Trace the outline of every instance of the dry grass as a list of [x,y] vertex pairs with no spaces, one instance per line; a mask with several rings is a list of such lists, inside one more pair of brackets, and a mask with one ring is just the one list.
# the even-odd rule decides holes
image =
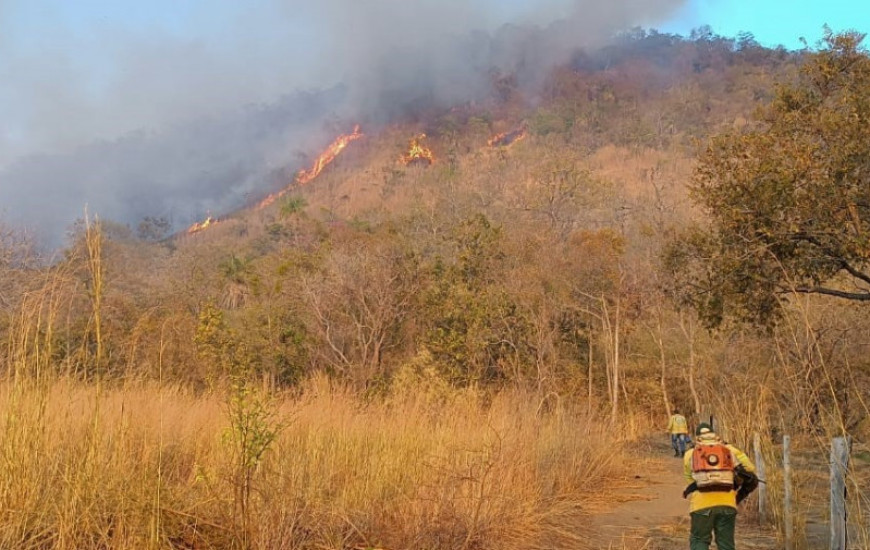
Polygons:
[[[750,458],[755,459],[752,443],[754,433],[760,433],[761,453],[766,469],[769,520],[781,543],[785,540],[786,522],[782,435],[791,435],[792,499],[792,535],[796,549],[827,547],[830,543],[830,493],[831,447],[833,438],[848,435],[854,444],[846,479],[846,498],[849,545],[861,549],[870,548],[870,533],[868,519],[870,463],[864,459],[866,451],[865,435],[858,430],[851,432],[847,424],[842,400],[837,400],[838,386],[848,379],[850,388],[858,397],[851,414],[866,418],[870,411],[861,396],[866,393],[866,387],[856,383],[856,374],[848,363],[829,359],[817,335],[823,332],[815,327],[819,313],[810,309],[811,303],[808,299],[788,321],[777,341],[776,368],[773,374],[761,368],[742,379],[731,377],[730,384],[717,388],[719,401],[714,408],[720,412],[718,419],[728,439],[750,453]],[[759,519],[754,511],[756,495],[746,504],[751,522]],[[807,390],[810,379],[816,385]],[[837,326],[828,319],[827,326]],[[739,402],[740,407],[728,406]]]
[[473,392],[437,396],[410,394],[372,405],[319,379],[298,398],[281,400],[276,407],[287,424],[255,473],[252,532],[243,537],[233,516],[233,458],[226,445],[227,418],[223,399],[215,395],[197,396],[177,387],[149,385],[105,390],[61,380],[41,385],[8,382],[2,388],[2,466],[0,476],[0,548],[243,548],[245,539],[255,548],[582,548],[585,533],[584,499],[607,488],[607,480],[619,476],[612,445],[597,422],[560,405],[541,409],[540,402],[522,393],[504,393],[485,403]]

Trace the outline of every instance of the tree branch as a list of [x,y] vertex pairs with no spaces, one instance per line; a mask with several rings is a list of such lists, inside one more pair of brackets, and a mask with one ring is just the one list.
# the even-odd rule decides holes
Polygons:
[[792,237],[798,240],[802,240],[818,247],[825,253],[838,261],[842,269],[854,277],[867,283],[870,283],[870,276],[854,267],[832,249],[824,244],[815,237],[806,233],[795,233]]
[[854,277],[863,281],[870,284],[870,275],[864,273],[851,266],[849,263],[843,260],[841,264],[842,269],[846,271]]
[[849,292],[823,287],[797,287],[792,290],[797,293],[816,294],[820,294],[858,301],[870,301],[870,292]]

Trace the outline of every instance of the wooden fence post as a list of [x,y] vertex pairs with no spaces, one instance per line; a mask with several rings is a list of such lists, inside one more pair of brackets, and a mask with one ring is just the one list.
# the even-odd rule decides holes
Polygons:
[[793,529],[793,511],[792,506],[793,502],[792,489],[792,484],[791,459],[790,455],[791,449],[791,439],[789,435],[783,435],[783,466],[784,504],[785,550],[794,550]]
[[831,550],[846,550],[847,546],[846,484],[846,477],[848,473],[848,469],[851,441],[849,437],[837,437],[832,440],[830,459],[830,498],[831,520],[830,527],[831,539],[830,546]]
[[[760,435],[756,432],[754,435],[754,439],[753,443],[756,472],[759,479],[766,480],[764,458],[762,452]],[[759,521],[762,525],[767,523],[767,489],[765,483],[759,483],[757,491],[758,497],[758,507]]]

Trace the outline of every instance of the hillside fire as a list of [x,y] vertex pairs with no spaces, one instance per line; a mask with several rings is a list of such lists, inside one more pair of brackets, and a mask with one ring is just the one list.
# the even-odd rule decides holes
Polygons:
[[286,193],[287,189],[286,188],[275,193],[271,194],[264,199],[257,205],[257,210],[262,209],[272,204]]
[[[333,141],[330,145],[318,158],[310,170],[301,170],[296,177],[296,183],[303,184],[308,183],[317,177],[327,165],[331,163],[351,142],[363,137],[365,134],[361,133],[359,125],[355,125],[353,133],[341,135]],[[264,199],[257,205],[257,209],[262,209],[272,204],[283,196],[289,191],[289,187],[278,192],[271,194]]]
[[352,142],[365,136],[360,131],[359,124],[354,129],[353,133],[339,136],[318,158],[310,170],[301,170],[296,178],[297,183],[302,184],[308,183],[317,177],[323,170],[329,164]]
[[187,234],[194,234],[202,231],[218,223],[218,221],[210,216],[208,216],[204,221],[192,224],[187,230]]
[[430,166],[434,161],[434,156],[431,150],[421,142],[427,138],[426,134],[420,134],[409,141],[409,150],[401,157],[400,161],[407,166],[415,165],[424,166]]
[[526,131],[523,126],[512,131],[499,134],[493,137],[488,141],[488,145],[492,147],[507,147],[525,138],[527,135]]

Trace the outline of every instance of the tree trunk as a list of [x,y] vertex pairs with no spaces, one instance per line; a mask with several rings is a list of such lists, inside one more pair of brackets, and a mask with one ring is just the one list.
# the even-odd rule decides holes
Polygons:
[[696,359],[695,348],[695,328],[693,319],[686,319],[685,315],[681,312],[680,317],[680,326],[683,333],[687,340],[689,351],[687,376],[690,390],[694,403],[696,418],[701,419],[701,402],[697,390],[695,378]]
[[660,368],[660,384],[667,417],[669,418],[672,414],[671,403],[667,387],[666,377],[667,375],[667,366],[665,349],[663,339],[663,331],[661,315],[661,311],[657,311],[656,326],[656,332],[653,336],[659,350]]
[[85,211],[85,239],[87,248],[89,273],[91,277],[91,294],[95,342],[96,347],[95,354],[95,366],[98,372],[103,368],[102,314],[103,278],[104,269],[102,263],[102,233],[100,221],[96,216],[92,225]]
[[593,405],[593,351],[592,332],[590,329],[588,336],[588,385],[588,409],[590,413]]
[[614,310],[611,314],[605,298],[600,296],[602,329],[606,350],[605,359],[607,367],[608,383],[608,391],[611,407],[610,417],[613,423],[618,419],[620,382],[620,356],[619,349],[620,345],[619,330],[620,303],[617,296]]
[[619,400],[620,372],[620,339],[619,335],[620,325],[620,303],[617,295],[615,311],[614,326],[612,338],[613,370],[613,398],[611,412],[611,419],[614,423],[618,418]]

